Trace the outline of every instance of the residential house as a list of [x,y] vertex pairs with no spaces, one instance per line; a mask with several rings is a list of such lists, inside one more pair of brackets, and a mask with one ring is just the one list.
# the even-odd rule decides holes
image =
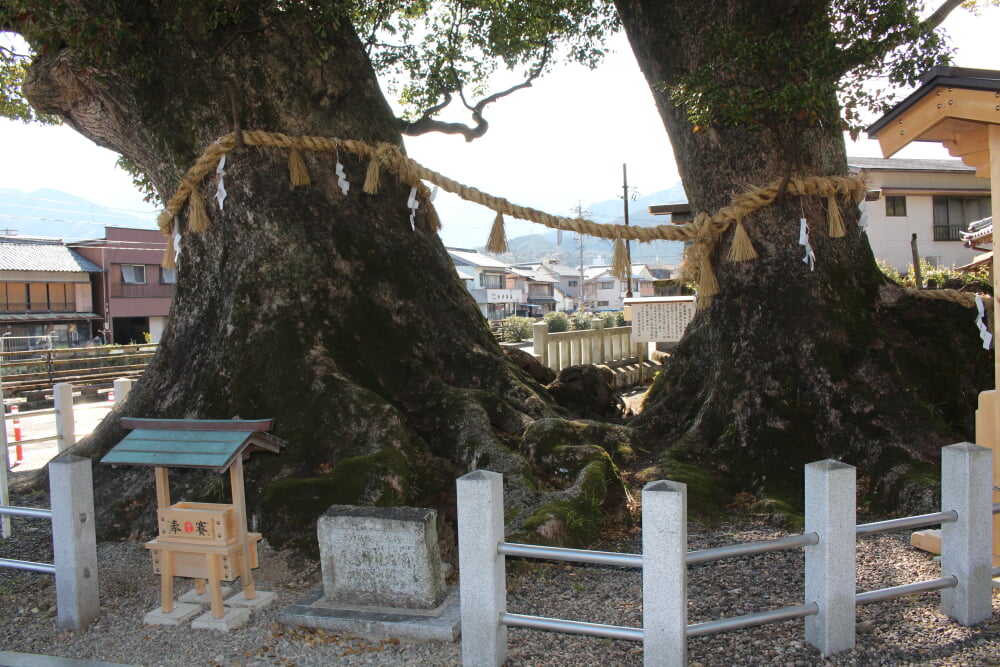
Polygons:
[[[584,287],[584,300],[586,308],[598,311],[607,310],[621,310],[627,293],[629,281],[622,281],[613,275],[610,265],[587,268],[584,273],[585,282]],[[653,296],[654,292],[653,281],[653,275],[645,264],[632,266],[631,285],[633,296]]]
[[517,314],[535,317],[542,317],[547,313],[552,312],[556,309],[555,286],[558,282],[542,265],[532,268],[521,268],[515,267],[510,269],[507,278],[507,285],[517,293],[518,302],[516,308]]
[[963,243],[961,232],[966,231],[969,224],[991,215],[990,180],[976,177],[975,169],[958,160],[942,160],[847,158],[852,172],[865,174],[870,183],[869,190],[879,192],[879,200],[864,202],[867,221],[867,233],[874,255],[902,272],[906,272],[912,261],[911,239],[915,233],[919,256],[936,266],[959,266],[969,264],[978,254]]
[[100,275],[101,268],[67,247],[58,239],[3,236],[0,240],[0,333],[10,338],[4,349],[31,349],[37,347],[75,347],[89,345],[101,326],[101,316],[93,312],[91,275]]
[[[876,259],[883,260],[901,272],[907,272],[913,260],[911,241],[915,233],[919,256],[936,266],[962,266],[972,261],[976,253],[963,245],[960,233],[972,222],[991,215],[990,180],[976,177],[975,169],[958,160],[893,159],[849,157],[848,162],[851,172],[864,174],[869,181],[869,197],[875,200],[863,202],[868,238]],[[687,203],[649,206],[652,215],[670,215],[672,222],[682,223],[692,218],[692,211]]]
[[580,298],[582,290],[581,285],[582,281],[580,267],[562,264],[558,258],[549,258],[539,264],[518,265],[518,268],[529,268],[548,275],[554,281],[553,290],[557,303],[556,309],[571,312],[581,308]]
[[99,312],[104,322],[102,335],[106,341],[121,344],[145,342],[146,338],[155,343],[159,341],[165,328],[175,290],[176,270],[161,268],[166,239],[159,231],[113,227],[105,227],[105,238],[69,244],[72,249],[98,266],[102,273],[94,277],[93,290]]
[[447,249],[457,271],[474,276],[470,292],[484,316],[491,321],[501,320],[514,314],[518,300],[515,290],[507,288],[507,276],[509,272],[507,266],[500,261],[472,250],[453,248]]

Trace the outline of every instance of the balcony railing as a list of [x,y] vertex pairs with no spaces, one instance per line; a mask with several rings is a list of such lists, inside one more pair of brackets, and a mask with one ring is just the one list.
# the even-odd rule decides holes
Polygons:
[[110,296],[113,298],[173,298],[176,286],[173,284],[151,283],[141,284],[123,283],[114,279],[110,286]]

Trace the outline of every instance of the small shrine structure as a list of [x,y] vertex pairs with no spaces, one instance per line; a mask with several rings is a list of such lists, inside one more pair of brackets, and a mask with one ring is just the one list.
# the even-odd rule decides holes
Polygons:
[[[228,613],[224,606],[221,582],[240,578],[242,590],[239,600],[226,601],[239,605],[243,623],[258,599],[251,570],[258,566],[257,544],[262,535],[248,532],[244,487],[243,461],[256,449],[278,453],[286,443],[268,432],[272,427],[272,420],[195,420],[122,418],[123,427],[134,430],[102,458],[103,463],[153,466],[156,485],[158,536],[144,545],[152,554],[154,572],[161,575],[161,607],[153,622],[147,614],[147,624],[181,622],[201,611],[201,606],[183,603],[174,608],[173,581],[174,576],[194,578],[195,582],[194,598],[205,597],[206,584],[212,619],[223,619]],[[171,502],[168,474],[168,468],[198,468],[214,470],[221,474],[229,470],[232,503]],[[232,622],[223,628],[236,627]]]
[[[869,136],[879,141],[884,157],[890,157],[913,141],[938,142],[945,146],[952,156],[961,158],[964,163],[976,169],[977,176],[990,179],[992,193],[992,215],[994,226],[1000,218],[1000,194],[996,191],[1000,178],[1000,71],[952,67],[937,67],[925,73],[917,90],[868,128]],[[1000,488],[1000,356],[996,352],[996,341],[994,337],[995,388],[979,394],[976,416],[976,444],[993,450],[993,488]],[[1000,516],[994,514],[993,535],[993,566],[1000,565]],[[934,537],[914,533],[914,544],[930,550],[940,551],[940,541]],[[996,250],[994,245],[993,263],[994,315],[998,312],[995,306],[1000,290],[1000,273],[996,265]],[[994,491],[994,503],[1000,501],[1000,494]],[[994,322],[1000,321],[995,315]]]

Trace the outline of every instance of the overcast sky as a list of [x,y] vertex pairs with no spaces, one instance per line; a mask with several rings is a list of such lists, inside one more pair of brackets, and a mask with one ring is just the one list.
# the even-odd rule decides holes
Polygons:
[[[433,135],[406,139],[407,150],[415,160],[456,180],[498,196],[557,215],[567,215],[573,207],[614,198],[622,193],[622,164],[627,162],[629,181],[643,195],[673,187],[679,179],[671,148],[647,87],[623,36],[612,41],[613,51],[595,72],[579,66],[561,66],[531,87],[488,107],[489,131],[471,144],[456,136]],[[151,221],[156,215],[131,186],[130,176],[115,167],[116,155],[100,148],[67,127],[40,127],[0,119],[0,143],[4,153],[0,165],[0,187],[30,192],[44,187],[65,191],[109,207],[150,211]],[[989,8],[976,18],[961,10],[954,13],[944,25],[956,49],[955,65],[1000,70],[1000,50],[995,45],[1000,26],[1000,8]],[[442,236],[449,246],[474,247],[485,244],[494,213],[441,192],[436,201],[443,224]],[[950,157],[937,143],[907,147],[900,157]],[[881,156],[876,142],[864,140],[847,148],[853,156]],[[539,232],[542,228],[523,222],[508,221],[508,236]]]

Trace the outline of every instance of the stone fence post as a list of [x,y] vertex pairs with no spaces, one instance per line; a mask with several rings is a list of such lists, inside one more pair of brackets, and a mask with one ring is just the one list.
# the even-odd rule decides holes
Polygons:
[[67,456],[53,460],[49,465],[50,495],[52,514],[52,528],[56,586],[57,625],[60,629],[78,631],[85,630],[100,613],[99,586],[91,460],[83,457]]
[[533,324],[533,350],[534,354],[539,360],[542,366],[549,367],[548,341],[548,328],[547,324],[543,322]]
[[56,412],[55,419],[58,451],[61,452],[75,445],[75,422],[73,404],[73,385],[69,383],[58,383],[53,386],[54,407]]
[[503,478],[501,474],[480,470],[465,475],[457,480],[458,530],[462,641],[462,663],[464,667],[499,667],[505,663],[507,651],[507,628],[501,621],[501,615],[506,612],[506,586],[505,557],[498,549],[504,538],[503,507]]
[[643,653],[645,666],[687,664],[686,636],[687,626],[687,582],[686,559],[688,545],[687,536],[687,490],[685,484],[661,480],[648,483],[642,491],[643,619]]
[[836,460],[825,460],[805,465],[805,533],[814,532],[819,535],[819,543],[805,547],[805,601],[819,604],[819,614],[805,618],[805,636],[807,641],[821,651],[824,656],[853,648],[855,643],[856,547],[856,468]]
[[943,577],[954,576],[958,581],[957,587],[942,589],[942,612],[963,625],[970,626],[986,621],[992,616],[992,467],[992,450],[965,442],[942,448],[942,511],[955,510],[958,515],[957,521],[941,524],[941,564]]

